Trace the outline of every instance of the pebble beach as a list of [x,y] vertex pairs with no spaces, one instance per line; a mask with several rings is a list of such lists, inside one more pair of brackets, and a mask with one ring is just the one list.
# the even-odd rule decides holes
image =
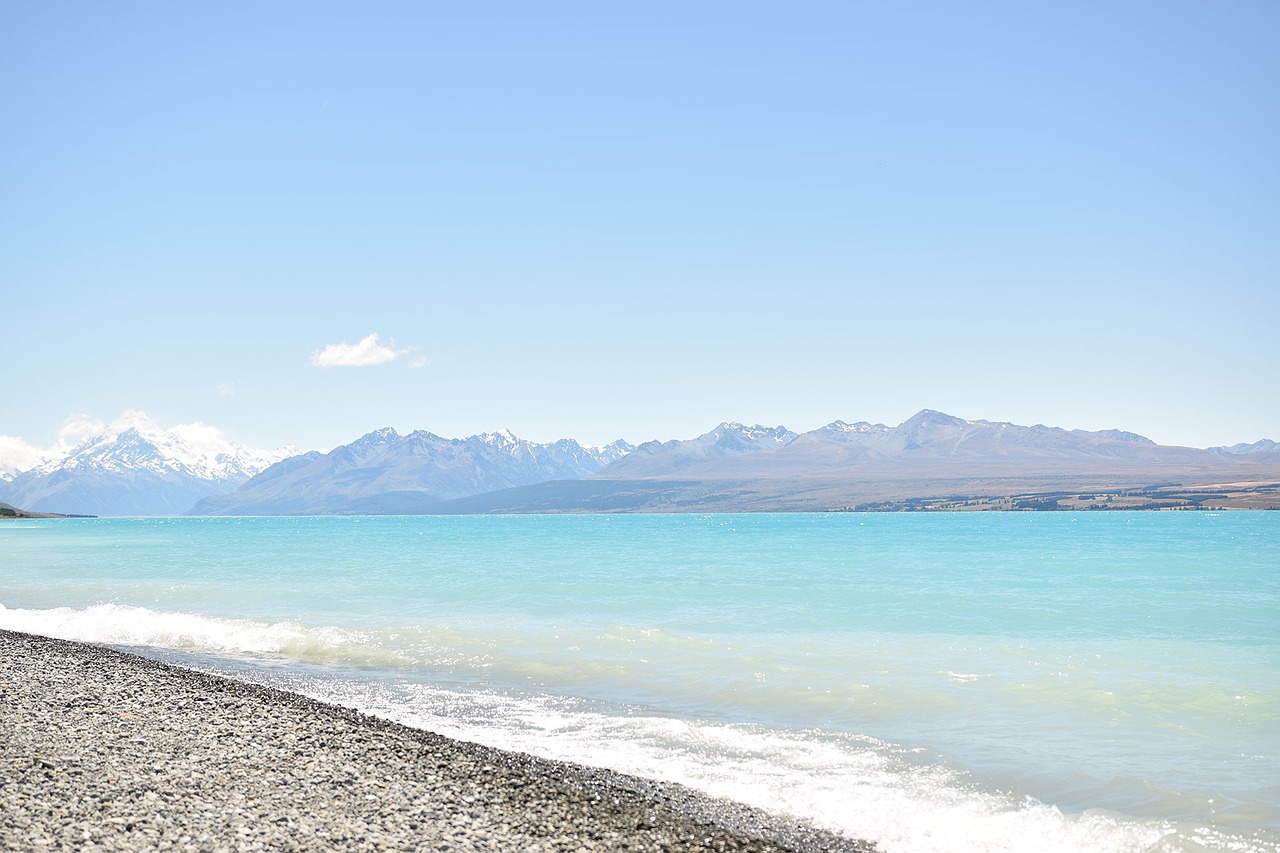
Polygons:
[[104,647],[0,630],[0,850],[225,851],[282,850],[771,851],[870,851],[876,848],[673,785],[461,742],[285,692],[201,673]]

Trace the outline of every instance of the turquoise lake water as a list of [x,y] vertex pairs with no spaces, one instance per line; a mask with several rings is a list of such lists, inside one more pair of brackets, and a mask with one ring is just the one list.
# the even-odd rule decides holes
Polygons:
[[130,647],[180,663],[280,686],[453,736],[674,781],[807,819],[894,851],[1280,851],[1280,513],[1140,513],[853,514],[34,520],[0,523],[0,627]]

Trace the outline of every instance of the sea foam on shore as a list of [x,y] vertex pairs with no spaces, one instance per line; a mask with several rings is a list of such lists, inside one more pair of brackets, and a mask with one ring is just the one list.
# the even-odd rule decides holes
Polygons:
[[866,851],[873,848],[669,785],[461,742],[276,690],[221,678],[101,647],[0,630],[0,761],[0,848],[18,851],[43,849],[164,850],[342,849],[564,850]]

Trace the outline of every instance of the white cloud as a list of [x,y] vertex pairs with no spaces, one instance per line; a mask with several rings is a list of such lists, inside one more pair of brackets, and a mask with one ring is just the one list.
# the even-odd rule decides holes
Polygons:
[[344,342],[329,345],[312,353],[310,365],[321,368],[375,366],[393,361],[411,351],[411,349],[395,350],[393,340],[391,346],[383,346],[379,341],[379,334],[373,333],[354,345]]
[[231,383],[221,383],[218,387],[219,394],[226,396],[233,395],[235,392],[235,386]]
[[[67,417],[57,432],[55,441],[51,447],[38,447],[18,437],[0,436],[0,474],[9,476],[67,456],[70,451],[87,440],[103,435],[109,427],[102,421],[89,415],[81,413]],[[123,417],[134,413],[126,413]]]
[[167,431],[174,434],[192,446],[207,451],[215,451],[227,444],[219,429],[199,422],[195,422],[187,424],[178,424]]
[[251,450],[230,440],[219,428],[200,422],[192,422],[178,425],[162,431],[163,441],[170,451],[186,458],[199,458],[204,465],[214,468],[222,464],[220,457],[226,454],[241,455],[247,452],[257,458],[273,457],[263,463],[263,467],[287,456],[301,452],[292,447],[282,448],[282,452]]
[[409,366],[416,369],[428,366],[430,363],[429,359],[425,356],[418,356],[409,363]]
[[160,429],[143,410],[137,409],[123,411],[106,429],[105,432],[116,434],[132,429],[136,429],[143,433]]
[[57,434],[57,447],[65,451],[78,445],[87,439],[102,434],[106,429],[106,424],[100,420],[89,415],[81,413],[72,415],[66,419]]
[[33,445],[18,437],[0,435],[0,475],[10,475],[33,468],[45,459],[45,451]]

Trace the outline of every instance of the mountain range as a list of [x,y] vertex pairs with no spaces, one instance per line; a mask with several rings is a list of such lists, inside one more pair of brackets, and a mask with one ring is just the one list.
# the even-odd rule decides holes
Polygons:
[[422,430],[403,435],[390,428],[379,429],[329,452],[255,451],[225,442],[207,427],[161,429],[140,413],[130,413],[70,450],[16,475],[0,475],[0,499],[31,510],[98,515],[251,515],[460,513],[475,512],[826,510],[925,496],[1010,494],[1035,491],[1137,489],[1161,483],[1197,484],[1280,481],[1280,443],[1269,440],[1204,449],[1159,445],[1142,436],[1118,430],[1089,431],[964,419],[926,409],[897,426],[837,421],[808,432],[727,422],[693,439],[586,447],[569,438],[541,445],[503,431],[450,440]]
[[889,499],[936,494],[998,494],[1060,488],[1135,488],[1172,480],[1208,483],[1262,478],[1280,479],[1280,445],[1270,441],[1208,449],[1161,446],[1138,434],[1116,430],[1088,431],[963,419],[927,409],[896,426],[837,421],[810,432],[725,422],[697,438],[587,449],[569,440],[538,446],[502,432],[453,441],[420,431],[402,436],[382,429],[328,454],[311,454],[279,463],[229,494],[202,500],[190,514],[451,513],[488,512],[827,510]]
[[69,514],[133,516],[177,515],[204,497],[233,490],[257,473],[299,452],[292,445],[272,451],[258,451],[222,439],[214,429],[193,425],[163,430],[142,412],[128,412],[63,453],[52,453],[36,467],[0,478],[0,499],[28,510]]
[[591,475],[634,449],[622,440],[600,448],[584,447],[569,438],[545,445],[523,440],[505,431],[449,440],[422,430],[402,436],[388,426],[325,454],[314,452],[288,459],[258,474],[234,492],[201,500],[188,515],[387,514],[422,512],[422,508],[457,498],[549,481],[580,479]]

